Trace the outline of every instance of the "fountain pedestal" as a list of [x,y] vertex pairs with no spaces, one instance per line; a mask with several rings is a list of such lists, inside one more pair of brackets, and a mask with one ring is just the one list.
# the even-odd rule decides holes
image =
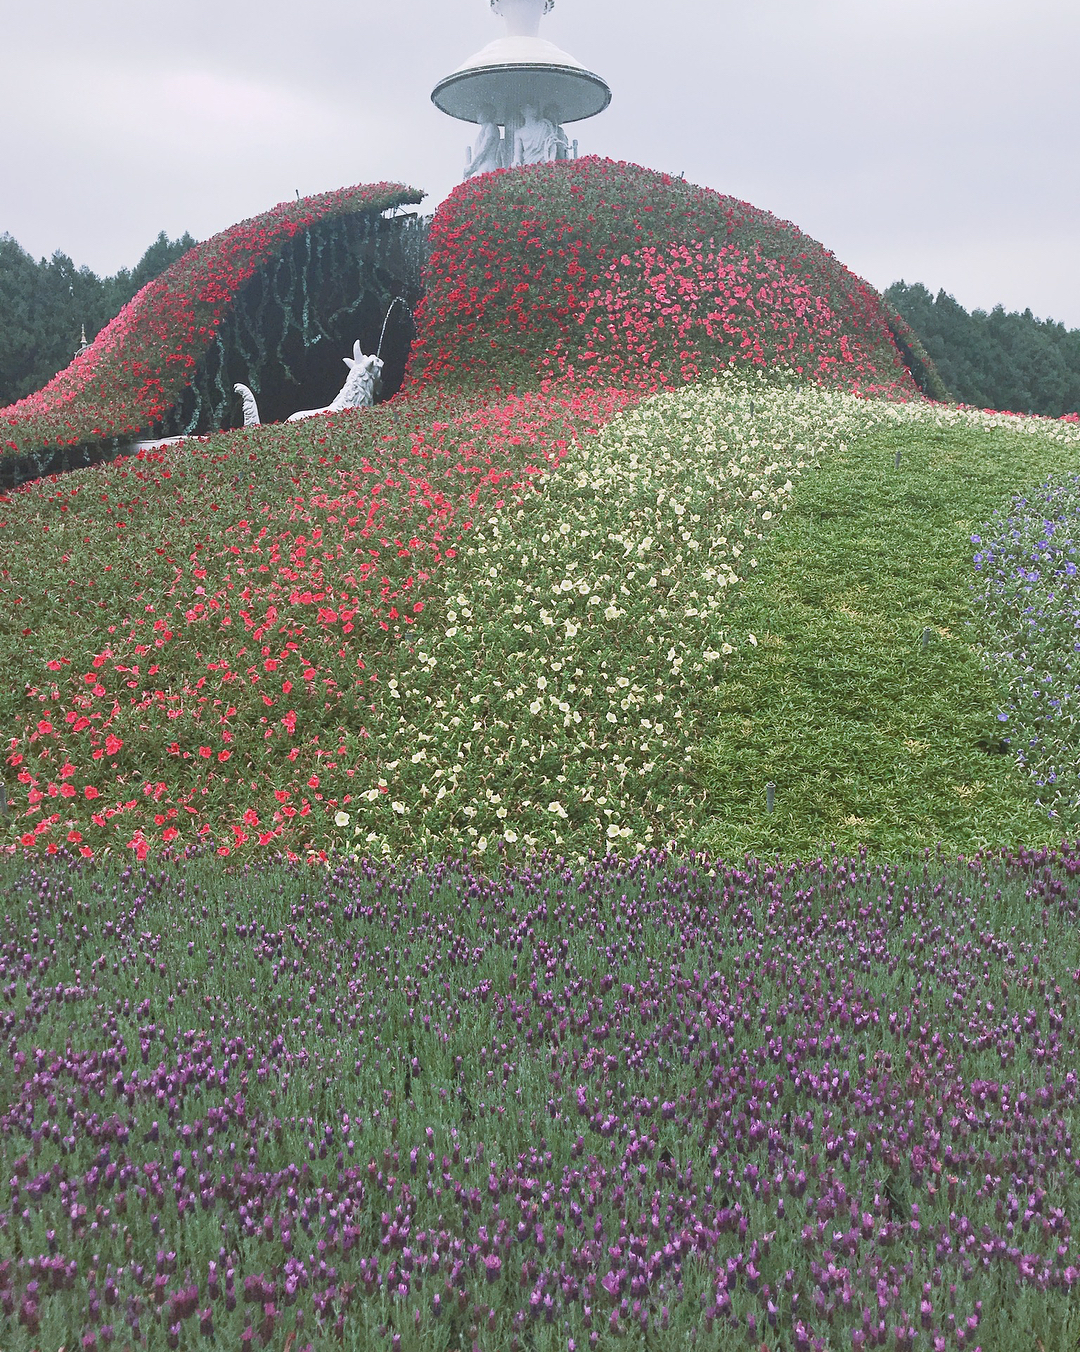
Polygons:
[[553,8],[554,0],[491,0],[492,11],[506,20],[507,36],[494,40],[438,83],[430,96],[437,107],[449,115],[482,127],[464,176],[493,169],[568,157],[570,146],[562,125],[595,116],[610,104],[611,92],[605,81],[567,53],[539,36],[539,19]]

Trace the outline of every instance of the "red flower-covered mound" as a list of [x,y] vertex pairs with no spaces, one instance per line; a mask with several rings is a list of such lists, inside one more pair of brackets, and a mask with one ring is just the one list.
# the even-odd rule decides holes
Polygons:
[[894,335],[895,317],[877,293],[791,224],[728,196],[635,166],[594,157],[481,175],[456,188],[435,214],[430,239],[432,250],[411,370],[413,380],[524,384],[548,375],[652,387],[694,380],[727,365],[783,368],[848,389],[915,397],[920,386],[935,394],[932,366],[906,343],[903,355]]
[[354,214],[376,215],[394,206],[419,202],[424,194],[399,183],[356,186],[283,203],[263,214],[240,223],[194,247],[134,297],[88,348],[41,390],[0,412],[0,455],[10,456],[134,435],[156,424],[179,399],[243,285],[278,256],[290,240],[317,223]]
[[[0,499],[0,548],[13,568],[49,578],[56,563],[82,599],[83,613],[52,634],[22,629],[21,644],[40,645],[45,667],[31,656],[25,703],[9,720],[5,762],[14,774],[7,824],[18,820],[20,845],[55,852],[61,839],[90,859],[105,848],[126,847],[142,860],[152,850],[214,836],[219,854],[273,847],[296,859],[324,844],[335,811],[362,811],[377,753],[360,749],[380,745],[375,692],[416,669],[411,628],[424,632],[426,605],[441,598],[440,569],[485,518],[523,505],[575,444],[633,401],[624,391],[528,392],[487,401],[433,392],[301,423],[238,430],[224,438],[141,451],[94,476],[74,475]],[[60,523],[79,520],[96,534],[91,570],[75,578],[69,552],[55,558],[48,542],[64,539]],[[10,528],[34,499],[50,504],[30,562]],[[112,623],[94,621],[100,603]]]

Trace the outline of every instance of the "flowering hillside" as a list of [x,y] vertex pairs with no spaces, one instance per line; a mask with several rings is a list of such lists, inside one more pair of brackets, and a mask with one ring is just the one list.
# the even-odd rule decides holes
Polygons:
[[[235,432],[24,488],[0,501],[0,597],[10,843],[140,855],[210,837],[224,854],[366,852],[379,855],[549,847],[576,855],[613,840],[626,852],[675,839],[720,850],[811,851],[817,843],[871,841],[881,850],[941,838],[966,851],[1000,831],[1032,843],[1047,833],[1016,765],[980,750],[1004,698],[962,634],[972,603],[974,547],[952,521],[984,522],[1022,476],[1077,458],[1080,435],[1068,425],[949,412],[927,403],[876,400],[731,374],[722,381],[635,401],[622,390],[507,396],[491,401],[430,393],[335,417]],[[836,653],[866,648],[861,675],[818,682],[822,634],[836,630]],[[812,600],[850,586],[857,620]],[[826,792],[813,766],[822,746],[842,772]],[[947,633],[924,660],[911,650],[926,624]],[[876,715],[860,730],[850,720],[877,680]],[[780,781],[776,817],[762,816],[763,782]],[[777,742],[770,707],[800,718]],[[895,491],[883,476],[901,447],[904,460]],[[842,585],[852,537],[866,540]],[[835,553],[826,550],[821,513],[836,532]],[[928,595],[913,556],[939,581]],[[754,646],[785,639],[787,654]],[[897,791],[914,774],[918,794]],[[933,748],[920,758],[905,741]]]
[[101,332],[91,346],[40,391],[0,411],[0,458],[136,435],[153,427],[179,401],[244,284],[279,255],[288,242],[316,224],[361,213],[372,217],[398,204],[419,202],[423,194],[398,184],[381,183],[344,189],[284,203],[259,216],[240,223],[194,247],[140,291]]
[[[875,292],[797,228],[741,201],[637,166],[592,157],[479,176],[455,188],[434,218],[420,341],[414,349],[413,374],[424,381],[494,382],[504,387],[548,374],[647,387],[697,380],[727,365],[753,369],[781,367],[848,390],[914,397],[918,383],[939,398],[943,391],[917,340]],[[915,370],[915,379],[904,364],[894,330]]]

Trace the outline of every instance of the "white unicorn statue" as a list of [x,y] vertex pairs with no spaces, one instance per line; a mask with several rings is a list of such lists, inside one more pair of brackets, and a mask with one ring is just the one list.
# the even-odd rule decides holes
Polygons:
[[[322,408],[298,411],[290,416],[287,421],[297,421],[322,414],[372,406],[377,395],[384,362],[376,355],[367,355],[362,352],[360,341],[354,343],[352,356],[343,359],[349,370],[345,383],[331,404]],[[234,387],[235,392],[241,395],[245,427],[262,425],[255,396],[247,385],[237,383]]]

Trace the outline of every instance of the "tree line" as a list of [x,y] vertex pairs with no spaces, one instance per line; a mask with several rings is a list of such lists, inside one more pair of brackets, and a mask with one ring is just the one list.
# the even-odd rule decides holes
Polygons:
[[122,269],[113,276],[101,278],[85,266],[77,268],[69,256],[59,251],[37,262],[8,234],[0,235],[0,408],[38,390],[69,363],[78,350],[84,329],[89,342],[147,282],[153,279],[197,242],[188,233],[173,241],[162,231],[132,270]]
[[970,313],[941,289],[935,298],[924,285],[899,282],[889,287],[884,296],[915,331],[933,361],[950,395],[957,401],[983,408],[1057,417],[1080,410],[1080,331],[1052,321],[1036,319],[1030,310],[1007,313],[1000,304],[988,313],[979,309]]

